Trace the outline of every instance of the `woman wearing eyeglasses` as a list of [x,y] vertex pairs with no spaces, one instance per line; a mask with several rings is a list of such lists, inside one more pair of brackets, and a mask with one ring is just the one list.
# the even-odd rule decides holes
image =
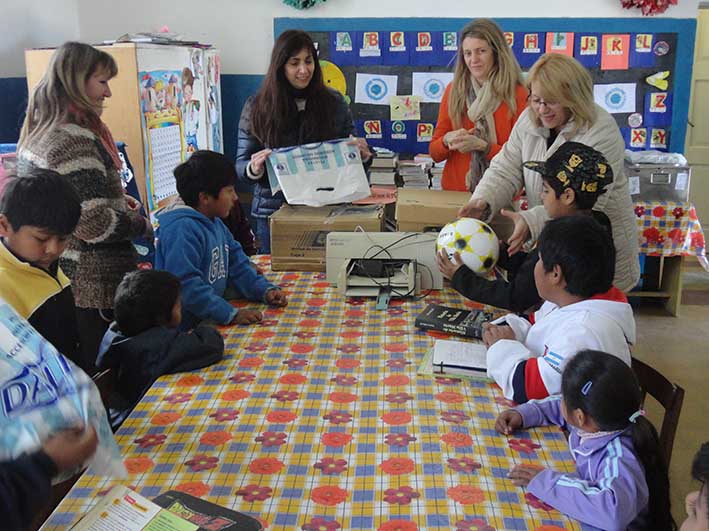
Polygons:
[[493,157],[497,154],[510,135],[511,129],[526,106],[528,93],[522,83],[521,70],[500,28],[490,19],[477,19],[467,24],[461,32],[453,81],[447,86],[440,105],[437,123],[428,151],[435,162],[446,161],[442,177],[442,186],[444,190],[473,191]]
[[616,252],[616,268],[614,285],[625,292],[631,290],[639,280],[638,243],[636,225],[628,184],[623,165],[625,145],[616,122],[608,112],[594,103],[592,79],[586,69],[573,58],[559,54],[548,54],[541,57],[530,70],[527,80],[530,91],[529,106],[513,127],[509,140],[493,160],[473,193],[471,200],[460,210],[459,215],[478,218],[488,221],[503,208],[524,188],[529,202],[529,210],[518,212],[502,211],[503,215],[514,221],[514,231],[508,241],[510,256],[518,251],[527,240],[536,241],[548,217],[541,202],[542,179],[539,173],[523,167],[523,162],[533,160],[545,160],[567,141],[580,142],[600,151],[611,164],[614,180],[605,193],[599,197],[594,208],[605,213],[610,220]]

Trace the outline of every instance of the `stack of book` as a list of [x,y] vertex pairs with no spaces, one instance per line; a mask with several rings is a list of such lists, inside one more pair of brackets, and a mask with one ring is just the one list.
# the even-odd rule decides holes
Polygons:
[[431,189],[438,190],[442,190],[442,176],[446,161],[445,160],[435,163],[431,169]]
[[403,187],[408,188],[419,188],[428,189],[430,186],[429,176],[428,171],[429,167],[427,163],[418,163],[412,160],[406,161],[399,161],[399,174],[403,183]]
[[370,185],[396,186],[396,182],[395,178],[399,160],[397,154],[389,150],[379,148],[375,148],[375,156],[370,167]]

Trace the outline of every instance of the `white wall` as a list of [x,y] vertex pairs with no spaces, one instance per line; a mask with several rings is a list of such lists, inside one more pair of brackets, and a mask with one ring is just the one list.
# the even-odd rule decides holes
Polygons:
[[[215,44],[221,51],[223,71],[228,74],[263,74],[266,70],[273,41],[273,17],[450,17],[454,18],[495,17],[586,17],[603,18],[640,17],[639,9],[627,10],[622,8],[619,0],[547,0],[541,1],[519,0],[478,1],[472,0],[449,0],[433,2],[429,0],[330,0],[311,9],[300,11],[285,5],[279,0],[161,0],[121,0],[119,10],[115,0],[76,0],[78,5],[79,26],[82,40],[89,42],[112,38],[131,31],[154,31],[164,25],[188,38]],[[681,0],[678,5],[670,7],[663,16],[673,18],[697,18],[698,0]]]
[[79,24],[77,0],[2,0],[2,8],[0,12],[0,21],[2,25],[0,32],[0,78],[25,77],[24,50],[28,48],[55,46],[65,41],[79,38]]

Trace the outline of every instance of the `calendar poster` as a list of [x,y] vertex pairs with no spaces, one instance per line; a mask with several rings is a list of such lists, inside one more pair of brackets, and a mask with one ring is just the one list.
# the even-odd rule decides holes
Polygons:
[[177,194],[175,179],[173,173],[174,168],[185,159],[185,148],[180,107],[145,114],[147,137],[147,152],[148,166],[146,174],[146,182],[148,194],[148,205],[152,221],[154,222],[153,215],[155,211],[169,203]]

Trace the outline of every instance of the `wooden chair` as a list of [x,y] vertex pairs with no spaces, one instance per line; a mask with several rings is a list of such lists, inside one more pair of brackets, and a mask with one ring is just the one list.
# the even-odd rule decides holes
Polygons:
[[662,451],[665,462],[668,468],[672,453],[673,444],[680,415],[685,391],[682,387],[671,382],[656,370],[650,366],[636,358],[632,358],[632,367],[643,391],[642,401],[644,405],[647,393],[658,401],[665,411],[659,436]]
[[116,374],[113,369],[109,368],[95,374],[92,378],[98,389],[105,407],[108,409],[110,397],[114,390],[116,385]]

